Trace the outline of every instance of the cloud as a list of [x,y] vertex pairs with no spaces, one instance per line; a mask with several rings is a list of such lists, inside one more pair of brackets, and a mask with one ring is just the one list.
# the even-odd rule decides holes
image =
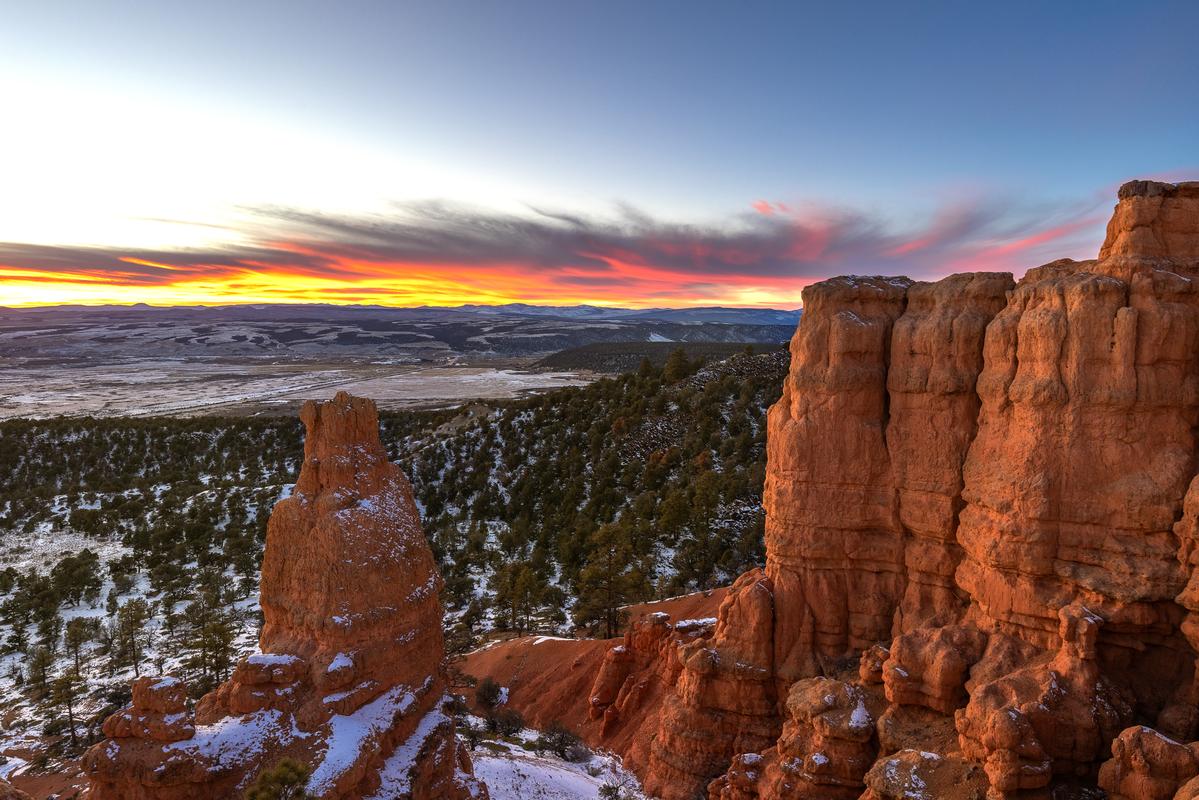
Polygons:
[[248,245],[162,250],[0,243],[0,281],[41,279],[45,284],[97,284],[141,290],[202,284],[209,295],[226,285],[231,303],[250,286],[269,296],[286,295],[284,285],[302,286],[305,298],[394,295],[395,301],[467,302],[487,297],[535,300],[590,300],[625,304],[711,302],[795,305],[801,286],[835,274],[902,274],[926,279],[968,269],[1023,269],[1061,256],[1084,257],[1097,250],[1103,218],[1094,201],[1036,208],[991,199],[947,201],[924,225],[906,229],[885,218],[850,209],[805,207],[763,200],[725,221],[707,224],[671,222],[622,205],[605,218],[532,208],[523,214],[501,213],[439,202],[396,204],[386,215],[348,216],[279,207],[245,208],[251,221],[240,233]]

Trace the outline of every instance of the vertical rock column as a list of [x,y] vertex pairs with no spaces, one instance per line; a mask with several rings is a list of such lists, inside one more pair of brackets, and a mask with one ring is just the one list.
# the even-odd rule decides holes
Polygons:
[[771,582],[759,569],[740,576],[720,605],[713,638],[692,641],[677,648],[680,670],[671,695],[665,700],[643,779],[646,794],[664,800],[690,800],[702,793],[708,782],[722,772],[734,754],[762,750],[774,742],[780,731],[774,675],[772,637],[774,600]]
[[898,506],[899,521],[905,535],[904,562],[907,580],[894,633],[904,633],[926,625],[956,622],[965,610],[966,597],[953,580],[963,552],[957,542],[958,514],[961,508],[962,467],[976,432],[980,404],[975,388],[983,363],[983,340],[988,323],[1006,306],[1008,292],[1014,285],[1010,273],[970,273],[953,275],[935,283],[914,283],[908,290],[906,311],[894,324],[888,373],[889,419],[886,436]]
[[1138,686],[1138,696],[1150,707],[1160,708],[1162,687],[1179,681],[1179,610],[1172,601],[1182,587],[1173,527],[1194,469],[1196,424],[1199,412],[1199,287],[1190,278],[1126,256],[1073,272],[1029,273],[987,331],[984,370],[978,384],[982,405],[978,434],[967,457],[959,538],[966,555],[957,573],[958,583],[971,597],[971,618],[985,629],[1012,635],[1047,651],[1059,646],[1056,609],[1080,601],[1104,619],[1100,660]]
[[400,469],[388,461],[379,437],[377,413],[373,402],[340,393],[330,402],[305,404],[300,414],[307,428],[304,463],[292,495],[277,504],[269,521],[260,592],[264,621],[259,652],[241,660],[229,681],[199,700],[194,717],[184,709],[185,687],[177,679],[134,685],[134,705],[104,724],[109,739],[90,749],[84,758],[92,800],[191,800],[238,797],[258,772],[288,756],[312,768],[306,792],[322,800],[394,799],[415,800],[485,800],[488,791],[473,776],[469,759],[456,740],[452,719],[441,708],[446,699],[438,576],[409,486]]
[[768,413],[768,463],[765,487],[767,573],[773,582],[775,597],[774,651],[775,673],[783,690],[796,679],[821,673],[823,664],[890,637],[893,614],[904,590],[903,540],[896,511],[886,436],[888,416],[887,371],[893,326],[904,310],[910,281],[904,278],[846,277],[820,282],[804,289],[804,317],[791,344],[792,366],[781,397]]

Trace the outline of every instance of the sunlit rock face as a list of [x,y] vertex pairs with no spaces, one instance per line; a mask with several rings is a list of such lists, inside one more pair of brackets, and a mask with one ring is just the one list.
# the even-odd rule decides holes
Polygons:
[[467,754],[457,743],[451,718],[443,711],[445,688],[438,576],[408,484],[398,467],[389,463],[379,438],[375,404],[340,392],[332,401],[305,404],[300,414],[307,428],[304,464],[292,494],[277,504],[270,519],[262,571],[261,602],[264,618],[259,650],[238,664],[231,679],[200,700],[193,715],[185,709],[186,688],[175,678],[143,678],[134,685],[133,705],[105,722],[106,740],[89,750],[84,763],[91,780],[90,797],[132,800],[236,797],[260,770],[287,756],[313,767],[307,791],[319,798],[486,798],[486,790],[473,776]]
[[[1199,186],[1136,181],[1124,186],[1098,260],[1047,263],[1014,282],[1007,274],[965,273],[927,284],[886,277],[837,278],[808,287],[784,393],[767,418],[766,567],[740,577],[723,598],[716,618],[690,633],[662,618],[644,618],[588,672],[587,736],[622,752],[651,795],[670,800],[773,800],[840,797],[1035,798],[1105,789],[1114,798],[1199,796],[1199,686],[1194,678],[1199,639],[1199,447]],[[310,449],[295,499],[282,502],[270,529],[263,584],[264,648],[190,716],[179,710],[172,686],[143,686],[88,758],[97,797],[191,797],[231,793],[268,755],[299,752],[318,765],[322,796],[451,796],[470,789],[469,769],[439,713],[441,634],[420,587],[438,588],[406,487],[378,449],[373,414],[342,398],[307,410]],[[383,720],[351,748],[348,762],[330,756],[349,719]],[[436,795],[397,775],[413,752],[440,754],[403,773],[448,788]],[[230,730],[251,732],[230,744]]]
[[[1063,787],[1103,787],[1115,797],[1170,797],[1197,774],[1191,744],[1199,726],[1194,664],[1199,644],[1197,433],[1199,422],[1199,185],[1135,181],[1123,186],[1098,260],[1047,263],[1015,281],[1007,274],[967,273],[928,283],[881,277],[838,277],[807,288],[783,396],[769,414],[765,495],[767,563],[763,576],[739,580],[710,640],[679,650],[683,666],[659,718],[653,758],[640,768],[647,786],[667,798],[900,797],[924,784],[946,797],[1036,797]],[[850,725],[858,696],[867,731]],[[730,739],[749,745],[730,757]]]

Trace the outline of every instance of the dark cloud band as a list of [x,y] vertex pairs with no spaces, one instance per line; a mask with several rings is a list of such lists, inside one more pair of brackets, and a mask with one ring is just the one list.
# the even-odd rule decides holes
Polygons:
[[1086,243],[1087,252],[1094,249],[1100,220],[1093,207],[1023,210],[1011,204],[960,203],[945,207],[924,229],[902,233],[872,215],[843,210],[801,214],[782,204],[757,203],[756,210],[712,226],[662,221],[625,206],[606,219],[535,209],[524,215],[480,211],[440,202],[397,204],[390,214],[356,218],[273,206],[248,209],[256,223],[242,235],[254,245],[178,250],[149,250],[0,243],[0,266],[21,271],[137,285],[149,285],[281,271],[345,282],[384,277],[410,266],[506,270],[519,269],[548,283],[578,288],[627,286],[634,293],[639,285],[656,281],[707,285],[725,283],[766,286],[841,273],[902,273],[928,278],[960,269],[1034,266],[1039,256],[1071,255]]

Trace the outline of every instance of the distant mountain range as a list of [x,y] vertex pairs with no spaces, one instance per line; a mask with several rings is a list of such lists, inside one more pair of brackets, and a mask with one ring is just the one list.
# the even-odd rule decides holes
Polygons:
[[441,362],[467,357],[474,359],[539,356],[585,345],[616,342],[775,343],[787,341],[795,330],[801,311],[714,307],[669,309],[633,309],[590,306],[541,306],[522,304],[406,308],[309,304],[157,307],[147,306],[61,306],[30,308],[0,308],[0,358],[110,358],[262,356],[292,358],[399,358],[412,361]]

